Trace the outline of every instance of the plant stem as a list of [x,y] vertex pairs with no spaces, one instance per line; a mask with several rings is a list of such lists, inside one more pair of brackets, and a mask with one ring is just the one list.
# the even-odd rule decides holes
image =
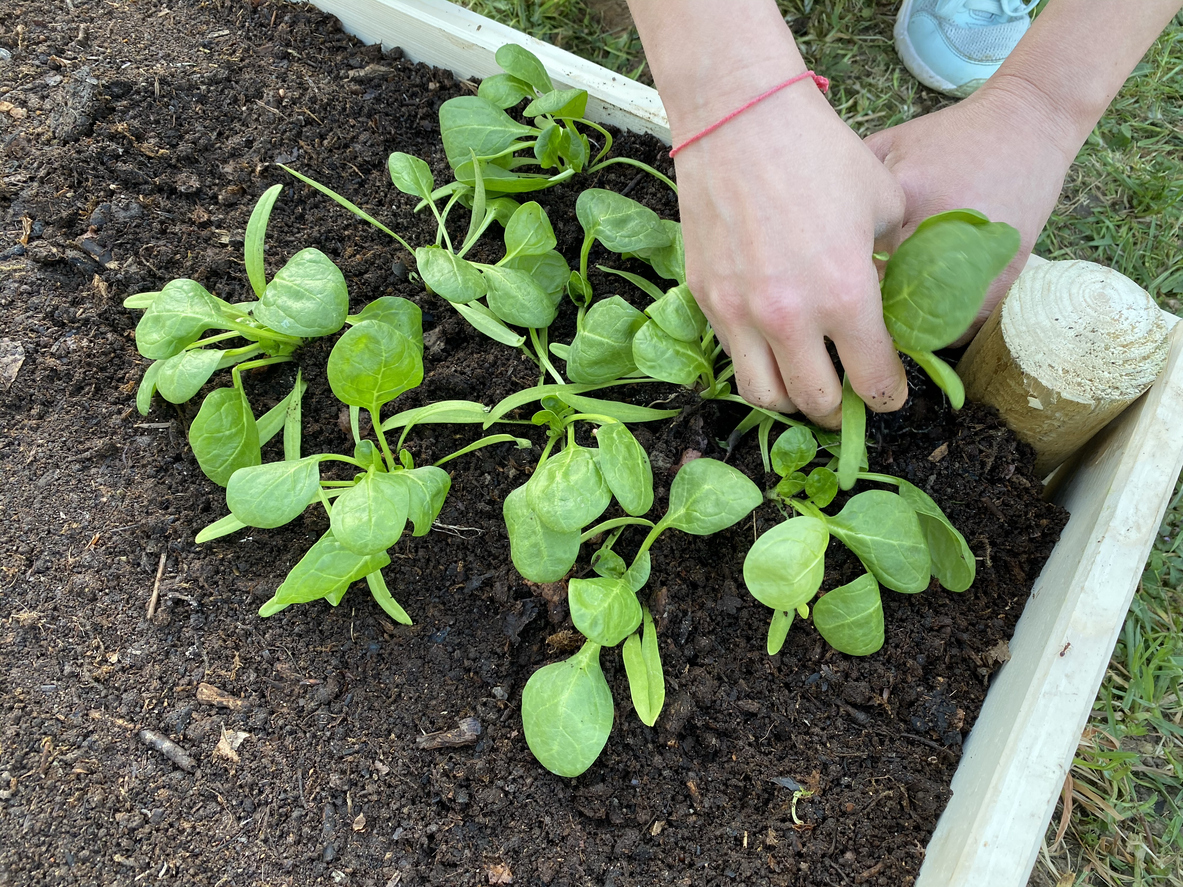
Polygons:
[[649,165],[631,158],[618,157],[605,160],[589,168],[588,173],[595,173],[612,164],[623,164],[632,166],[647,172],[665,184],[676,194],[678,193],[677,185],[670,179]]
[[387,470],[393,473],[395,470],[395,460],[386,440],[385,436],[381,428],[380,417],[377,410],[372,409],[368,409],[371,419],[372,426],[377,437],[387,465]]
[[603,533],[616,528],[637,525],[641,526],[654,527],[653,523],[646,519],[638,517],[617,517],[603,522],[585,531],[581,536],[580,540],[581,544],[585,543]]
[[538,362],[544,371],[543,379],[548,371],[557,384],[563,385],[567,384],[551,363],[549,359],[546,343],[546,330],[539,331],[535,328],[529,328],[530,339],[537,353]]

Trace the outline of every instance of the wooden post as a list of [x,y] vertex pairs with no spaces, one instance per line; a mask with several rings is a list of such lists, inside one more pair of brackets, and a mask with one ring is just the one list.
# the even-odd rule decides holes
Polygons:
[[966,351],[957,368],[968,398],[995,406],[1016,435],[1037,450],[1036,471],[1045,477],[1152,385],[1165,365],[1169,349],[1167,320],[1144,289],[1114,270],[1085,261],[1047,261],[1033,257]]

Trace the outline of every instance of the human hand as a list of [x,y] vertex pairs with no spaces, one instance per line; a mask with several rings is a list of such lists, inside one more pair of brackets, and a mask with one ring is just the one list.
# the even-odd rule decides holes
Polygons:
[[951,209],[972,208],[984,213],[992,221],[1008,223],[1019,230],[1021,241],[1019,253],[992,285],[975,324],[957,344],[967,342],[1020,273],[1057,200],[1067,170],[1075,156],[1074,143],[1066,130],[1003,80],[994,79],[961,102],[867,137],[866,144],[896,177],[907,199],[902,224],[885,237],[890,252],[928,216]]
[[903,369],[883,322],[878,278],[872,259],[878,233],[900,230],[905,196],[893,177],[811,86],[802,83],[768,98],[676,155],[688,283],[733,361],[740,394],[752,404],[785,412],[801,411],[820,426],[840,425],[841,385],[824,344],[827,337],[833,342],[854,388],[872,409],[883,411],[902,407],[907,390]]

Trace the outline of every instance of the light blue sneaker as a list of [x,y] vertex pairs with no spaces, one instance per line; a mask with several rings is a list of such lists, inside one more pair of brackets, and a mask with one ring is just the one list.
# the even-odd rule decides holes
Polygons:
[[905,66],[922,84],[945,94],[960,97],[969,95],[994,73],[1029,27],[1029,14],[1039,0],[904,0],[894,28],[895,47]]

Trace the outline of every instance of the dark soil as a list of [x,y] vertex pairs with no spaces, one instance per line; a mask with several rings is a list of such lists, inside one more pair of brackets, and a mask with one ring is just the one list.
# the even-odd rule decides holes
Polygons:
[[[435,532],[397,544],[386,580],[416,624],[398,627],[358,588],[335,609],[320,601],[262,620],[255,612],[326,524],[316,509],[282,529],[242,533],[199,548],[194,533],[225,513],[223,492],[200,474],[185,441],[194,408],[158,403],[146,420],[132,406],[145,362],[136,354],[125,297],[188,275],[231,301],[246,296],[240,246],[252,203],[291,164],[346,194],[417,243],[426,229],[384,174],[387,153],[403,149],[429,158],[440,181],[448,181],[435,129],[439,103],[472,85],[355,43],[316,11],[268,2],[6,2],[0,26],[0,355],[16,380],[0,375],[0,582],[0,884],[461,885],[908,885],[916,874],[967,735],[1031,584],[1056,539],[1064,515],[1041,502],[1024,452],[989,414],[970,408],[954,418],[930,392],[876,427],[875,466],[916,481],[940,502],[980,556],[977,586],[963,594],[886,595],[887,646],[861,660],[830,652],[809,625],[796,625],[781,656],[763,651],[769,612],[743,591],[740,563],[752,538],[781,518],[771,505],[734,530],[706,540],[669,532],[656,547],[650,591],[669,683],[666,709],[654,730],[633,717],[617,652],[603,656],[620,715],[603,756],[582,778],[561,780],[534,763],[520,734],[519,701],[527,676],[570,648],[566,611],[512,571],[500,516],[502,498],[525,479],[536,455],[502,446],[452,462],[453,489]],[[273,267],[305,245],[324,249],[346,272],[355,308],[387,293],[416,299],[426,312],[427,378],[399,407],[447,397],[492,401],[537,379],[529,362],[478,336],[408,278],[409,255],[307,188],[287,187],[273,215],[267,256]],[[681,418],[641,430],[658,474],[659,505],[686,450],[730,459],[767,484],[753,439],[728,456],[718,446],[741,415],[680,394]],[[305,349],[305,452],[345,451],[350,439],[323,377],[328,341]],[[677,206],[664,188],[621,166],[593,184],[624,190],[671,217]],[[253,374],[246,383],[257,411],[274,403],[292,386],[294,363]],[[410,440],[421,465],[467,441],[471,433],[421,429]],[[569,189],[542,197],[567,249],[579,235]],[[418,736],[453,729],[467,717],[482,724],[475,745],[420,749]],[[620,149],[669,170],[655,142],[624,136]],[[855,566],[835,550],[826,588],[852,577]],[[143,729],[177,743],[193,760],[167,758]],[[145,613],[156,582],[160,606],[151,621]],[[792,780],[814,792],[793,804]]]

